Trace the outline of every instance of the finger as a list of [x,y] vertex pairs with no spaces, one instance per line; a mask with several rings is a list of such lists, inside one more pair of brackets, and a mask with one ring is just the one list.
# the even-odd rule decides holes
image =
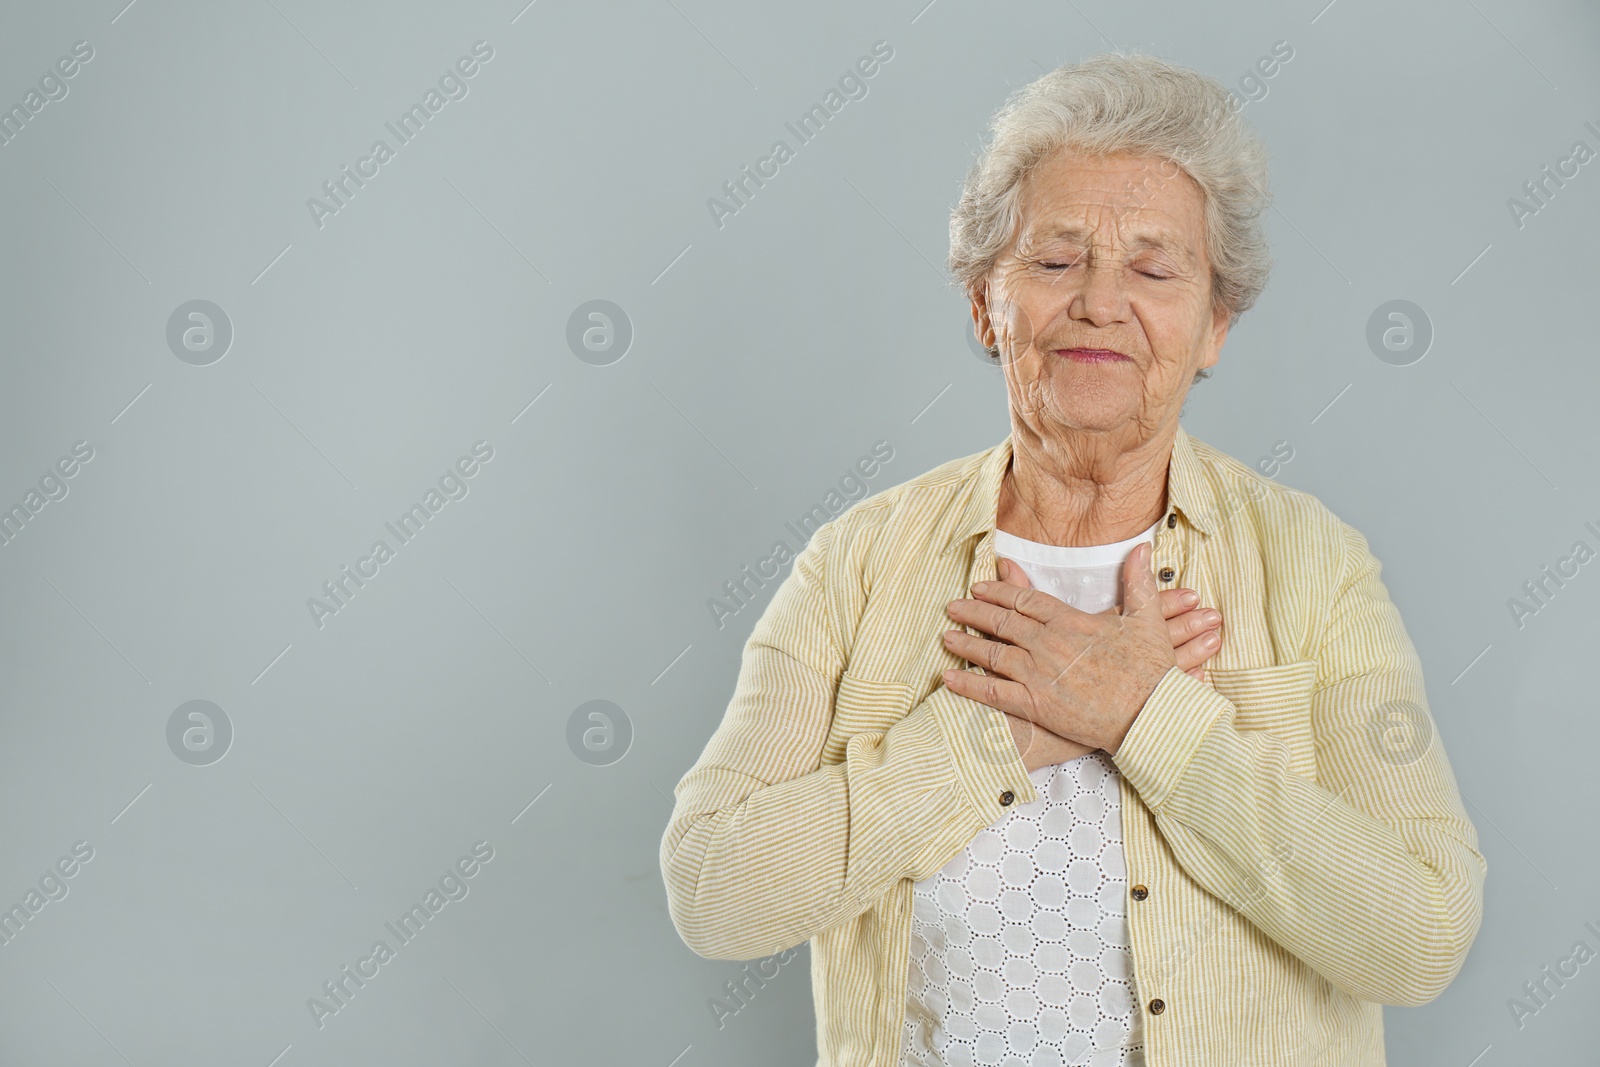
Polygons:
[[988,671],[1012,678],[1020,668],[1016,657],[1025,654],[1013,645],[972,635],[960,630],[944,631],[944,644],[949,651]]
[[1170,644],[1175,648],[1199,636],[1209,630],[1221,630],[1221,614],[1212,608],[1198,608],[1167,620]]
[[1153,570],[1153,545],[1149,542],[1141,542],[1130,554],[1123,568],[1124,590],[1122,615],[1145,615],[1158,614],[1160,610],[1159,591]]
[[991,675],[981,675],[971,671],[950,669],[944,672],[943,680],[947,688],[960,695],[1022,718],[1028,718],[1025,700],[1027,693],[1026,687],[1017,682]]
[[1161,591],[1159,595],[1163,616],[1169,620],[1198,606],[1199,600],[1197,592],[1190,589],[1179,588]]
[[1039,623],[1048,623],[1063,615],[1079,615],[1087,618],[1088,614],[1043,591],[1006,582],[978,582],[971,587],[972,597],[976,600],[1008,609]]
[[1194,639],[1174,648],[1174,657],[1179,668],[1188,671],[1199,667],[1216,655],[1220,648],[1220,638],[1215,631],[1209,630]]
[[[1001,581],[1007,584],[1016,586],[1022,590],[1032,589],[1031,582],[1022,566],[1015,561],[997,557],[997,568]],[[1061,598],[1039,589],[1040,594],[1050,597],[1054,600],[1061,600]],[[1032,614],[1036,616],[1041,613],[1035,610]]]
[[1203,668],[1199,667],[1189,669],[1185,672],[1196,679],[1198,681],[1204,682],[1205,681]]
[[[1019,612],[979,599],[962,599],[949,602],[946,613],[956,621],[973,627],[1004,642],[1014,645],[1027,644],[1043,630],[1044,624]],[[1001,588],[1015,589],[1018,587],[1001,584]]]
[[1022,567],[1013,561],[1002,557],[997,557],[997,569],[1000,581],[1024,588],[1031,588],[1031,583]]

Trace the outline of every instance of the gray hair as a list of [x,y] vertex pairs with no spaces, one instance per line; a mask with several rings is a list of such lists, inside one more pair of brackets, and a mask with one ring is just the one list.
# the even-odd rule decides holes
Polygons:
[[[1130,153],[1168,160],[1197,183],[1204,197],[1206,249],[1210,265],[1214,309],[1228,312],[1230,326],[1253,304],[1266,285],[1272,262],[1260,217],[1270,204],[1266,148],[1239,112],[1239,100],[1220,83],[1200,73],[1148,55],[1105,53],[1059,68],[1012,92],[990,121],[992,140],[965,178],[961,196],[951,215],[949,267],[955,283],[969,293],[978,291],[1020,230],[1021,186],[1036,167],[1059,150],[1070,149],[1088,155]],[[1196,382],[1210,375],[1204,368],[1195,375]]]

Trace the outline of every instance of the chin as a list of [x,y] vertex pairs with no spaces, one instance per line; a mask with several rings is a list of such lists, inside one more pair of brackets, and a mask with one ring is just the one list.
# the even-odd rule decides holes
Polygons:
[[1119,410],[1114,412],[1099,410],[1072,410],[1057,413],[1054,422],[1062,428],[1079,432],[1098,433],[1111,433],[1127,426],[1131,419],[1132,412]]
[[1056,421],[1070,428],[1094,431],[1110,431],[1126,424],[1138,414],[1137,398],[1126,397],[1113,394],[1096,396],[1091,391],[1078,390],[1066,402],[1055,405],[1051,413]]

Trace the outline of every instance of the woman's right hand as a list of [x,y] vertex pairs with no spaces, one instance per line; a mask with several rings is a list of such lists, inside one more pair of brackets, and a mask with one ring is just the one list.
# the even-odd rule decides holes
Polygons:
[[[1204,681],[1204,665],[1221,647],[1221,614],[1214,609],[1200,607],[1194,590],[1178,588],[1159,592],[1158,596],[1176,658],[1178,667],[1200,681]],[[1084,745],[1061,737],[1024,718],[1005,713],[1019,755],[1030,772],[1041,767],[1070,761],[1095,750]],[[1002,558],[997,561],[1000,580],[1032,587],[1022,569],[1013,562]]]

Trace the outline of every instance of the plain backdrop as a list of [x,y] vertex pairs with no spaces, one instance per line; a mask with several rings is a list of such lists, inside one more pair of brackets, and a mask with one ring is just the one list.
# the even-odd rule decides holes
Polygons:
[[[762,1064],[810,1067],[816,1054],[807,950],[720,1027],[709,1005],[741,966],[691,954],[670,925],[656,853],[676,785],[722,716],[747,636],[774,585],[718,625],[709,603],[754,563],[879,440],[893,446],[873,493],[998,442],[1008,430],[1003,379],[974,352],[966,303],[943,276],[949,209],[1005,94],[1052,68],[1113,47],[1159,54],[1235,87],[1272,152],[1274,276],[1187,405],[1185,428],[1249,464],[1287,443],[1280,481],[1312,493],[1368,537],[1424,663],[1431,706],[1489,861],[1484,926],[1458,980],[1429,1006],[1385,1011],[1392,1065],[1585,1064],[1594,1057],[1600,964],[1588,963],[1519,1027],[1507,1002],[1600,925],[1595,647],[1600,563],[1588,563],[1520,622],[1508,603],[1600,526],[1594,416],[1600,162],[1588,162],[1519,220],[1508,202],[1583,142],[1600,152],[1600,13],[1583,0],[1284,3],[932,2],[748,5],[706,0],[315,4],[306,1],[7,3],[0,7],[0,107],[23,107],[0,148],[1,504],[31,515],[0,549],[0,906],[38,904],[0,954],[0,1060],[7,1064]],[[807,144],[786,130],[881,40],[893,55]],[[1392,300],[1411,301],[1433,334],[1422,359],[1369,345],[1369,320]],[[334,1014],[307,1004],[382,939],[399,948]],[[732,216],[707,205],[782,138],[794,153]],[[442,883],[452,894],[408,944],[386,928]],[[1294,55],[1268,80],[1246,78],[1280,40]],[[387,127],[422,102],[428,121],[404,143]],[[407,541],[388,529],[417,504],[428,522]],[[80,841],[93,858],[49,876]]]

